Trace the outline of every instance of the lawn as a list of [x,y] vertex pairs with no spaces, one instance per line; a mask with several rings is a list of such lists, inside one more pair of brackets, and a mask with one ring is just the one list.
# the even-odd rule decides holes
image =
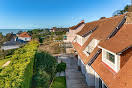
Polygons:
[[53,83],[50,88],[66,88],[66,78],[64,77],[56,77]]
[[0,67],[8,61],[10,59],[3,59],[1,60],[0,61]]

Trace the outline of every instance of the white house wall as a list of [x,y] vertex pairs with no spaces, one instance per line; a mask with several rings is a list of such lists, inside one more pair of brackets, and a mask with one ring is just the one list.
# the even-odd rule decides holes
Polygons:
[[12,46],[2,46],[1,49],[6,50],[19,48],[19,45],[16,45]]
[[78,35],[77,36],[76,41],[78,41],[76,42],[82,46],[83,44],[83,40],[82,36]]
[[29,37],[18,37],[18,39],[25,41],[30,41],[32,39]]
[[78,27],[78,28],[73,30],[69,30],[69,32],[65,35],[67,36],[67,40],[64,40],[64,42],[72,42],[75,38],[77,33],[82,30],[82,29],[85,25],[86,24],[82,24],[82,25]]
[[[113,53],[103,48],[102,49],[102,61],[106,64],[116,72],[118,72],[120,69],[120,56],[115,54],[116,53]],[[107,59],[106,53],[108,52],[114,55],[115,57],[115,63],[113,63]]]
[[78,66],[81,66],[81,59],[79,55],[78,56]]
[[95,86],[95,88],[99,88],[99,76],[98,75],[91,66],[87,65],[84,64],[79,55],[78,56],[78,65],[81,66],[81,70],[83,75],[84,75],[88,86]]
[[84,37],[82,37],[82,43],[84,44],[91,35],[90,33],[88,36]]
[[86,74],[85,75],[87,84],[89,85],[87,86],[95,86],[95,72],[92,68],[91,66],[87,65],[86,66]]
[[79,35],[76,35],[77,38],[76,39],[77,43],[81,45],[82,46],[87,40],[90,36],[91,34],[86,37],[83,37]]

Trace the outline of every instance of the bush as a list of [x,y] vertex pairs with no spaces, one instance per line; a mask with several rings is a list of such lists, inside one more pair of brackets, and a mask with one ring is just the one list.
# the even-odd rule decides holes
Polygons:
[[56,71],[58,72],[65,71],[66,67],[66,64],[63,62],[61,62],[61,63],[57,65],[57,67]]
[[33,86],[35,86],[37,88],[48,88],[50,79],[49,75],[44,71],[42,70],[40,70],[34,75],[33,80]]
[[48,88],[49,85],[51,80],[52,80],[55,75],[56,69],[56,61],[54,57],[49,54],[45,52],[37,52],[35,56],[34,71],[33,83],[32,83],[35,88]]
[[34,41],[33,41],[29,43],[22,48],[20,48],[14,52],[14,53],[10,58],[11,62],[7,67],[1,68],[0,77],[0,88],[28,88],[30,87],[33,71],[33,69],[34,57],[37,49],[38,43]]

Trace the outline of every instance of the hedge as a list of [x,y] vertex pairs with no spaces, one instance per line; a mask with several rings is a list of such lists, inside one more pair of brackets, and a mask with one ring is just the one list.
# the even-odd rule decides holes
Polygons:
[[34,57],[37,50],[38,43],[34,41],[32,41],[30,42],[23,47],[16,50],[12,56],[10,57],[11,63],[6,67],[0,69],[0,88],[30,88],[31,80],[32,80],[33,70]]

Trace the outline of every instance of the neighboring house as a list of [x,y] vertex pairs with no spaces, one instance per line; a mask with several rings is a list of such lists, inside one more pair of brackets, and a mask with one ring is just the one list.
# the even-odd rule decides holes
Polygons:
[[54,28],[50,29],[50,32],[68,32],[69,30],[69,28],[62,28],[52,27]]
[[14,39],[10,40],[12,41],[8,41],[4,43],[1,47],[2,50],[6,50],[19,48],[22,43],[20,42],[14,40],[16,39],[12,40]]
[[[128,83],[132,81],[130,79],[130,81],[125,79],[123,80],[121,76],[117,76],[118,81],[115,79],[115,75],[118,75],[118,72],[120,72],[120,64],[116,64],[119,63],[120,63],[120,59],[119,61],[120,56],[118,55],[116,55],[116,53],[111,51],[111,49],[115,50],[115,49],[119,50],[120,49],[118,45],[118,43],[120,43],[121,41],[120,47],[125,47],[126,44],[124,43],[128,43],[131,45],[129,41],[132,38],[130,34],[131,31],[124,33],[127,29],[128,29],[126,23],[128,23],[132,22],[131,17],[132,19],[132,14],[125,14],[123,15],[117,16],[109,18],[104,18],[97,21],[94,22],[96,23],[91,22],[92,25],[89,24],[91,23],[87,23],[82,31],[81,31],[77,33],[77,37],[80,36],[73,43],[73,45],[78,54],[78,64],[81,68],[82,73],[85,75],[88,86],[91,86],[97,88],[108,88],[106,87],[113,88],[129,88],[131,87],[126,87],[124,82],[127,81],[129,81],[125,83]],[[127,57],[123,57],[126,58],[121,61],[123,66],[124,63],[123,62],[127,62],[127,58],[128,58],[128,60],[131,55],[129,53],[125,53],[127,54]],[[107,41],[113,40],[114,36],[115,37],[120,37],[120,39],[117,38],[117,43],[115,39],[115,41],[113,41],[112,46],[111,44],[111,42],[105,43]],[[121,32],[122,36],[121,35],[119,36],[118,33],[124,28],[125,31],[123,33],[123,31]],[[109,81],[109,77],[111,80],[113,76],[113,80],[116,80],[116,82],[113,82]],[[118,84],[122,86],[123,85],[125,86],[123,87],[119,87]],[[117,48],[114,47],[114,44],[116,44]],[[108,47],[107,48],[103,46],[103,45],[108,46]],[[114,87],[116,86],[112,86],[116,84],[118,86]],[[111,62],[107,60],[109,59],[112,61]],[[110,51],[109,53],[105,53],[108,51]],[[101,59],[101,54],[103,58],[103,59]],[[123,51],[126,49],[128,48],[124,48]],[[129,26],[129,28],[132,28],[132,25],[131,27]],[[110,48],[109,45],[111,45],[111,46]],[[124,55],[123,53],[122,58]],[[127,73],[126,76],[128,77]],[[111,64],[113,63],[115,63],[115,64]],[[100,68],[97,67],[101,66],[100,67]],[[99,47],[97,46],[100,45]],[[109,70],[104,70],[107,69]],[[128,32],[129,34],[127,34]],[[100,60],[104,60],[102,61]],[[125,40],[122,40],[123,39]],[[112,47],[114,48],[111,48]],[[115,55],[117,56],[114,56]],[[114,59],[115,58],[117,59]],[[114,75],[111,75],[112,74]],[[121,84],[122,82],[122,85]],[[109,49],[108,48],[109,47]]]
[[74,26],[69,28],[69,32],[67,32],[65,38],[64,42],[67,43],[68,43],[71,42],[69,43],[73,42],[73,41],[76,37],[76,32],[77,34],[80,30],[81,31],[85,24],[84,20],[82,21],[78,24]]
[[19,34],[18,33],[16,40],[16,41],[21,40],[25,42],[31,41],[31,37],[27,32],[23,32]]

